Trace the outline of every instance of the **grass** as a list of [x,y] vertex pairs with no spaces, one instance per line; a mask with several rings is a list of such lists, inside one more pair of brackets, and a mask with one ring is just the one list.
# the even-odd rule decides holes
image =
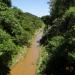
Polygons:
[[40,56],[37,64],[37,70],[36,75],[44,75],[42,74],[43,70],[44,69],[46,68],[45,64],[46,66],[46,62],[48,57],[48,53],[45,49],[45,47],[41,46]]

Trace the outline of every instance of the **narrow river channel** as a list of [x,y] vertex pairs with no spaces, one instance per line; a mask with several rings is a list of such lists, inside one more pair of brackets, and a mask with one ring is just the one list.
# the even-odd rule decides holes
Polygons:
[[36,66],[38,58],[39,58],[40,50],[39,42],[42,37],[43,33],[42,29],[41,29],[35,33],[35,36],[33,40],[32,39],[32,43],[30,47],[29,49],[28,47],[28,51],[25,57],[23,58],[25,59],[23,59],[15,65],[12,69],[10,73],[12,75],[35,75],[36,73]]

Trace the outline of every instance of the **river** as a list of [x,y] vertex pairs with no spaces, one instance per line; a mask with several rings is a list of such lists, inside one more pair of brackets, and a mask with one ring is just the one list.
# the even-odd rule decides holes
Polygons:
[[38,58],[39,58],[40,50],[39,41],[42,37],[43,33],[43,31],[41,28],[40,30],[36,32],[34,38],[33,38],[31,46],[28,48],[28,51],[25,57],[21,60],[19,61],[21,62],[19,62],[14,66],[10,72],[11,75],[36,75],[36,67],[38,66],[36,66]]

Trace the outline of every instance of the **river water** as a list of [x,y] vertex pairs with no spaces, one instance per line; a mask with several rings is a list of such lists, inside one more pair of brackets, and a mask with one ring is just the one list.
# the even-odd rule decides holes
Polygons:
[[36,66],[38,58],[39,58],[40,50],[39,42],[42,37],[43,33],[42,29],[41,29],[35,33],[35,36],[33,40],[32,39],[32,43],[30,47],[29,49],[28,47],[28,52],[25,57],[21,60],[19,60],[21,61],[17,63],[10,72],[11,75],[35,75],[36,73]]

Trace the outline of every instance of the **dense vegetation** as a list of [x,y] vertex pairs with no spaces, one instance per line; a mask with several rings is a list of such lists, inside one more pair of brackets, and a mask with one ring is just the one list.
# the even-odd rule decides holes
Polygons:
[[44,18],[48,21],[50,20],[49,24],[45,26],[49,26],[48,27],[46,30],[46,32],[41,41],[40,40],[41,44],[45,47],[45,50],[48,54],[47,58],[45,58],[45,59],[40,62],[42,62],[41,65],[44,65],[39,67],[40,69],[40,73],[39,71],[38,75],[75,75],[75,0],[50,0],[49,5],[50,3],[51,8],[50,17],[50,19]]
[[0,0],[0,2],[4,3],[9,7],[11,7],[11,0]]
[[20,54],[19,49],[22,48],[24,46],[29,46],[30,42],[29,40],[31,39],[34,34],[36,30],[37,29],[38,29],[44,24],[38,17],[26,12],[26,13],[23,12],[19,9],[15,7],[11,7],[11,0],[1,0],[0,3],[0,75],[5,75],[9,72],[10,68],[10,65],[13,64],[12,61],[13,57],[17,55],[19,52]]

